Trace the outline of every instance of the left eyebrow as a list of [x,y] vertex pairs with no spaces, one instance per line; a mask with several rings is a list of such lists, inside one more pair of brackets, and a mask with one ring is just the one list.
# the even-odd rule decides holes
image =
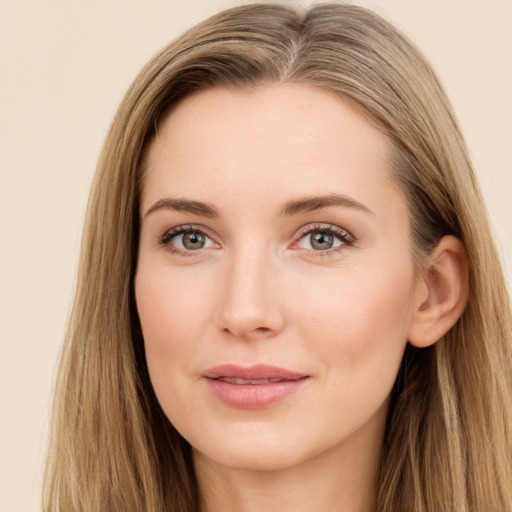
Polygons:
[[329,194],[331,195],[319,196],[310,196],[286,202],[278,211],[279,215],[284,216],[291,216],[300,213],[305,213],[332,206],[338,206],[346,208],[350,208],[360,210],[367,213],[373,214],[373,212],[367,207],[349,196],[336,194]]

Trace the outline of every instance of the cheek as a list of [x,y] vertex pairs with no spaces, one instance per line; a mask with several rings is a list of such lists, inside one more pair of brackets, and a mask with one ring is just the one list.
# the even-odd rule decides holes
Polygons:
[[135,281],[135,297],[144,340],[145,351],[150,378],[159,401],[169,407],[179,398],[175,391],[182,389],[185,383],[181,381],[184,374],[178,370],[189,367],[197,357],[198,341],[203,339],[205,321],[211,309],[211,300],[201,280],[196,279],[185,272],[175,273],[162,269],[158,272],[148,271],[142,264],[138,269]]
[[[399,367],[406,344],[413,299],[413,270],[398,270],[380,273],[366,271],[363,276],[353,268],[351,272],[340,271],[337,282],[329,281],[329,287],[323,287],[321,281],[313,288],[309,287],[309,293],[297,293],[298,300],[295,307],[303,311],[302,333],[301,337],[309,343],[311,350],[322,357],[330,367],[335,367],[337,371],[330,374],[344,380],[344,386],[348,377],[352,383],[361,382],[361,388],[371,387],[377,383],[391,387]],[[349,386],[355,390],[358,386]]]
[[201,286],[195,279],[183,279],[178,275],[161,269],[157,272],[148,271],[142,266],[138,269],[135,281],[135,293],[137,308],[141,324],[148,370],[155,395],[168,418],[179,431],[188,431],[191,427],[187,421],[201,416],[201,411],[197,409],[200,397],[194,380],[187,378],[188,374],[182,370],[193,367],[197,362],[198,339],[202,339],[202,326],[198,320],[204,318],[207,307],[207,301]]
[[[144,333],[152,345],[162,343],[165,347],[174,340],[178,339],[184,342],[195,337],[198,329],[202,328],[202,320],[209,315],[212,309],[211,286],[207,286],[205,282],[197,272],[173,272],[165,268],[155,271],[140,264],[135,280],[135,292],[137,308]],[[179,343],[181,347],[188,343]]]
[[[323,307],[316,313],[318,318],[314,326],[303,324],[306,331],[304,338],[310,343],[311,351],[325,363],[325,388],[323,408],[331,412],[333,425],[341,425],[347,435],[363,427],[370,419],[380,417],[382,422],[387,414],[388,399],[396,379],[407,342],[407,334],[409,293],[381,281],[352,280],[346,279],[343,292],[331,295],[331,300],[323,302]],[[311,346],[311,342],[316,342],[316,347]],[[338,431],[333,426],[333,433]]]

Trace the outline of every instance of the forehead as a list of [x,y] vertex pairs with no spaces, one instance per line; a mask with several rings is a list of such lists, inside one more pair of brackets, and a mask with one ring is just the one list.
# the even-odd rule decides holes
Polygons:
[[219,200],[226,199],[226,192],[233,199],[245,200],[261,198],[283,202],[294,195],[341,193],[356,196],[360,200],[377,199],[383,188],[396,189],[391,178],[391,144],[374,122],[341,97],[333,92],[298,84],[286,84],[277,86],[262,86],[250,91],[215,88],[198,92],[182,101],[162,120],[147,155],[142,202],[143,209],[162,194],[183,195],[210,202],[215,194]]

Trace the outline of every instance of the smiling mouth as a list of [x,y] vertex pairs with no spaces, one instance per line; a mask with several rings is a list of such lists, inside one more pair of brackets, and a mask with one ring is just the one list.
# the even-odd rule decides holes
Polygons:
[[266,408],[285,399],[299,390],[310,377],[306,374],[302,374],[274,366],[264,365],[255,365],[249,368],[236,365],[223,365],[211,369],[204,373],[203,377],[207,384],[208,388],[215,397],[228,406],[239,409],[259,409]]
[[248,367],[232,364],[225,364],[209,369],[202,376],[207,378],[236,385],[251,385],[255,386],[260,385],[274,384],[282,382],[295,381],[302,379],[307,378],[307,374],[300,373],[276,366],[263,364],[259,364]]
[[276,378],[250,379],[238,378],[236,377],[220,377],[214,380],[226,382],[231,384],[244,385],[259,385],[273,383],[282,382],[286,379]]

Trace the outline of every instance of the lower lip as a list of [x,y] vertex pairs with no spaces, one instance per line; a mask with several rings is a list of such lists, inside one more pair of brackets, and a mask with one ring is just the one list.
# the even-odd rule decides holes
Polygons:
[[206,382],[210,390],[214,396],[224,403],[232,407],[242,409],[260,409],[268,407],[283,400],[298,391],[305,383],[308,378],[300,378],[302,379],[284,381],[273,383],[255,385],[245,384],[234,384],[214,379],[206,378]]

